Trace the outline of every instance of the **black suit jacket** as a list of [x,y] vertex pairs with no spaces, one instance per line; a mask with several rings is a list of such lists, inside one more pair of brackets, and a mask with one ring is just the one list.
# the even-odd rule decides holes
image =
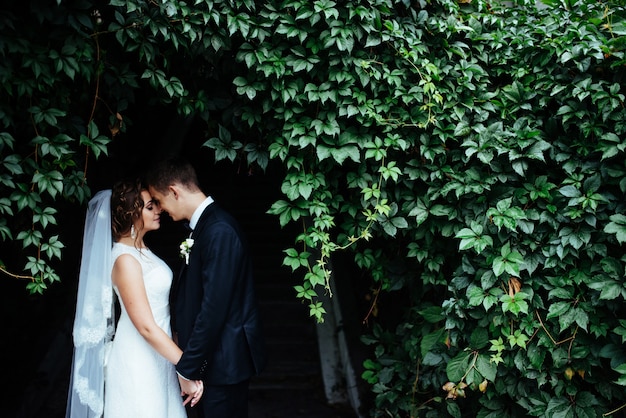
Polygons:
[[175,319],[173,325],[183,354],[175,369],[182,375],[193,380],[202,379],[209,385],[223,385],[239,383],[261,372],[265,364],[265,349],[254,286],[251,260],[243,234],[235,220],[214,202],[204,210],[192,234],[194,242],[190,252],[189,264],[183,267],[182,273],[172,287],[172,314]]

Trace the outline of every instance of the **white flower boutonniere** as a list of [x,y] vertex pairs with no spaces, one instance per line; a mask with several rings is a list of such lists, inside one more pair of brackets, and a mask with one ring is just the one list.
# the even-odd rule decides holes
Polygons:
[[189,262],[189,257],[191,249],[194,243],[194,239],[190,238],[186,238],[180,245],[180,251],[181,257],[185,257],[185,263],[188,264]]

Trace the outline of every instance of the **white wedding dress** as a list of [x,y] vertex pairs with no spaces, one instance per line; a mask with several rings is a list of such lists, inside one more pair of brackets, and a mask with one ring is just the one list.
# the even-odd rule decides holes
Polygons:
[[[108,359],[105,373],[104,418],[160,418],[185,418],[186,414],[176,372],[174,366],[151,347],[138,332],[132,323],[122,302],[121,303],[121,314]],[[145,286],[149,303],[156,322],[167,334],[171,335],[169,304],[169,293],[172,280],[172,271],[164,262],[148,249],[141,250],[119,243],[114,243],[112,253],[113,262],[122,254],[130,254],[141,264]],[[120,302],[118,289],[114,288]]]

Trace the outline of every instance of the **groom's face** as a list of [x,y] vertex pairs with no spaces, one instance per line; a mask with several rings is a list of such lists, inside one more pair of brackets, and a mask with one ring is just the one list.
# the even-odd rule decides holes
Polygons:
[[153,201],[157,203],[161,210],[167,212],[174,221],[178,221],[182,219],[179,208],[179,202],[177,198],[176,199],[176,194],[169,190],[165,193],[157,190],[150,186],[149,189],[150,194],[152,197]]

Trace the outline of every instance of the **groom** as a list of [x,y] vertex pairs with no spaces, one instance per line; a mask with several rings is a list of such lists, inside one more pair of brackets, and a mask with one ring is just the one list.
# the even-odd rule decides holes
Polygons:
[[174,281],[170,295],[173,327],[179,345],[183,350],[183,355],[176,366],[182,391],[188,393],[190,380],[203,379],[205,386],[204,393],[196,408],[200,418],[244,418],[248,416],[248,390],[250,377],[260,373],[265,363],[265,349],[255,296],[251,260],[242,232],[234,219],[201,191],[195,170],[188,162],[178,159],[171,159],[155,165],[146,178],[152,198],[176,221],[188,220],[192,230],[191,237],[193,241],[188,250],[188,257],[183,258],[183,269],[178,279]]

